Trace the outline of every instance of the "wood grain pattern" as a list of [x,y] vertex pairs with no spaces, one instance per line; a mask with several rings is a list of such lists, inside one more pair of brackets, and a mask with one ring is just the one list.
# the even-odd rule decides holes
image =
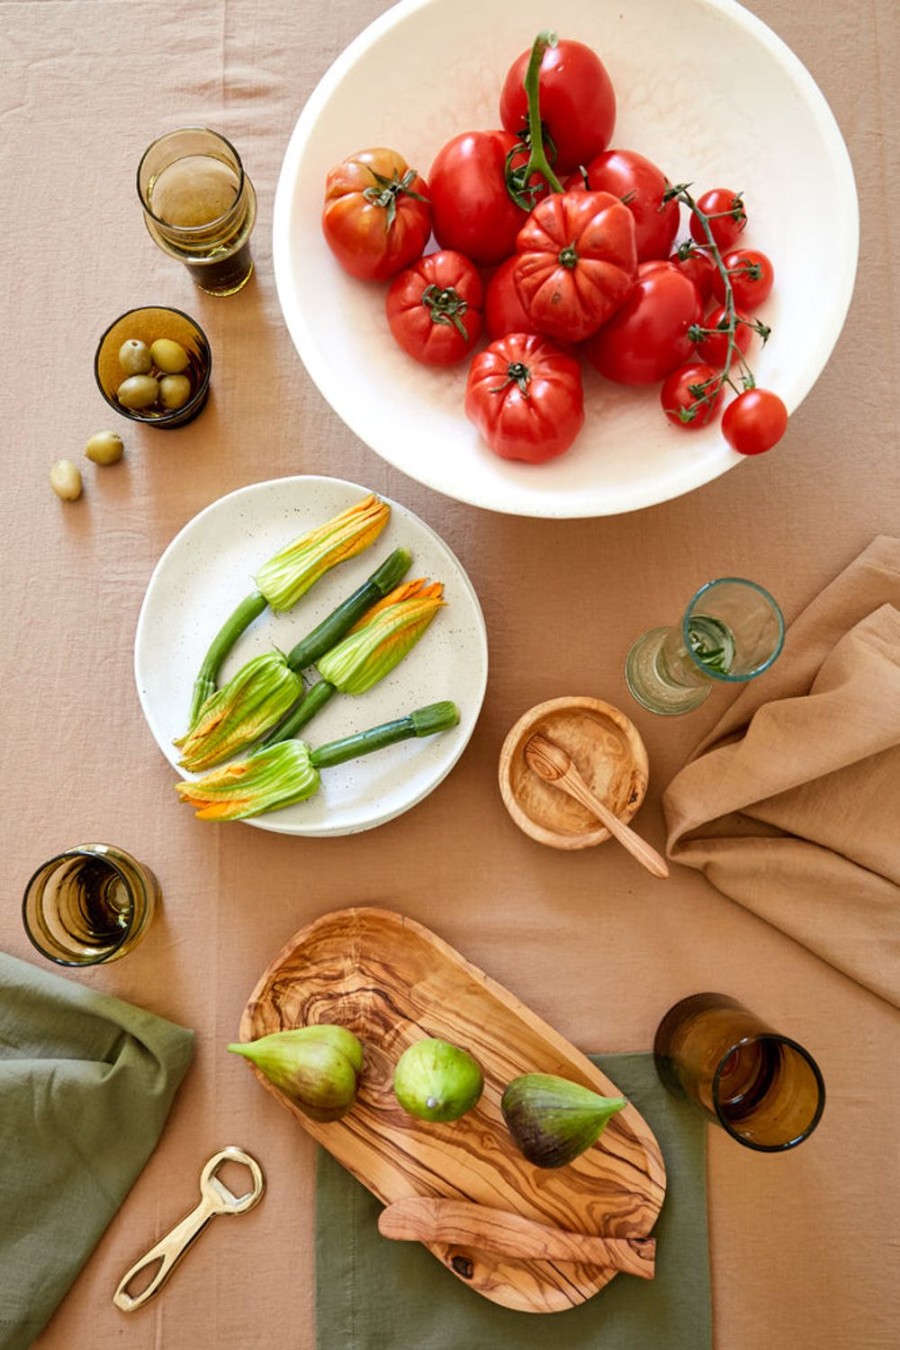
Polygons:
[[636,727],[620,710],[601,700],[588,697],[569,696],[544,702],[530,709],[512,726],[501,749],[498,772],[501,795],[511,816],[521,829],[539,842],[564,851],[587,848],[609,840],[610,833],[591,810],[539,776],[526,762],[525,747],[535,734],[543,734],[562,748],[594,795],[602,799],[621,822],[628,823],[641,806],[647,791],[649,769],[646,749]]
[[[630,1104],[612,1118],[597,1144],[566,1167],[550,1170],[533,1167],[515,1148],[502,1117],[499,1100],[509,1080],[530,1071],[562,1075],[606,1095],[620,1095],[614,1084],[550,1026],[426,928],[392,911],[363,907],[331,912],[298,933],[273,960],[246,1004],[239,1028],[244,1042],[289,1027],[332,1022],[348,1026],[364,1043],[365,1059],[357,1101],[348,1116],[327,1125],[310,1120],[248,1063],[261,1082],[331,1154],[386,1205],[413,1195],[452,1197],[520,1214],[558,1229],[619,1238],[647,1236],[655,1223],[665,1195],[665,1169],[658,1144],[640,1113]],[[616,1272],[604,1265],[520,1259],[435,1240],[427,1248],[459,1278],[488,1299],[511,1308],[540,1313],[558,1311],[585,1301],[605,1286]],[[459,1121],[440,1125],[414,1120],[399,1105],[392,1091],[393,1068],[405,1048],[425,1036],[439,1036],[469,1050],[482,1065],[486,1084],[479,1104]]]

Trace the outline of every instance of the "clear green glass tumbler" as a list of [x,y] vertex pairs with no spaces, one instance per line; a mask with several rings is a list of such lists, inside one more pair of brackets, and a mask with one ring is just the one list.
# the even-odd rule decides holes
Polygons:
[[699,707],[716,682],[743,683],[761,674],[771,666],[782,650],[785,628],[782,613],[772,596],[757,583],[741,578],[727,577],[708,582],[693,595],[678,626],[649,629],[634,642],[626,658],[625,677],[630,692],[641,705],[659,715],[680,715]]

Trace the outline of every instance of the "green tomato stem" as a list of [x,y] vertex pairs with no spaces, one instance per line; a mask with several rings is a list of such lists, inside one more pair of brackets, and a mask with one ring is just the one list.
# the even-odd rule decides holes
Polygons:
[[523,167],[512,169],[512,160],[516,152],[515,148],[507,158],[506,171],[507,190],[511,198],[524,210],[530,211],[535,202],[528,197],[530,180],[535,173],[541,173],[552,192],[562,193],[564,188],[552,169],[545,150],[543,129],[540,114],[540,97],[539,84],[540,68],[546,48],[556,46],[557,39],[555,34],[541,31],[535,39],[531,52],[524,81],[524,86],[528,101],[528,140],[529,158]]

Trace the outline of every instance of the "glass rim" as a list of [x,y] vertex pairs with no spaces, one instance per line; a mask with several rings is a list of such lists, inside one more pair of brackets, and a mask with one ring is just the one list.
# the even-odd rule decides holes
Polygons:
[[[85,845],[79,845],[62,851],[45,861],[36,868],[26,884],[22,902],[22,921],[27,936],[36,950],[47,959],[59,965],[70,967],[92,966],[108,962],[130,936],[137,910],[132,880],[108,853],[98,853],[95,848]],[[111,868],[124,885],[128,899],[128,923],[117,939],[104,949],[102,954],[82,960],[66,958],[52,954],[41,945],[32,931],[28,916],[28,901],[32,888],[41,876],[46,873],[48,877],[57,866],[67,860],[78,858],[98,860]]]
[[[756,1151],[769,1153],[784,1152],[800,1144],[811,1135],[819,1123],[824,1112],[826,1092],[824,1080],[818,1065],[809,1051],[791,1037],[772,1031],[765,1030],[739,1037],[724,1051],[715,1068],[711,1086],[711,1099],[716,1118],[729,1137],[746,1147]],[[724,1116],[719,1106],[718,1091],[722,1070],[729,1057],[742,1047],[769,1041],[788,1047],[799,1055],[811,1070],[818,1090],[818,1100],[809,1122],[801,1132],[783,1143],[773,1144],[762,1144],[746,1137],[736,1131],[733,1123]]]
[[[166,132],[157,137],[147,146],[138,164],[135,181],[138,195],[143,211],[162,230],[175,230],[187,237],[209,233],[217,225],[226,220],[242,197],[245,183],[249,183],[238,151],[223,134],[205,126],[193,125]],[[210,135],[220,142],[233,157],[238,175],[238,183],[234,201],[227,210],[212,220],[199,225],[189,226],[174,226],[154,212],[141,187],[141,173],[148,155],[158,146],[181,135],[198,134]]]
[[[734,576],[724,576],[706,582],[692,596],[685,609],[682,619],[682,637],[687,654],[697,669],[710,678],[725,683],[739,684],[744,683],[768,670],[781,653],[784,645],[786,626],[780,606],[768,590],[760,584],[746,578]],[[689,620],[699,599],[712,588],[729,583],[749,587],[769,602],[778,625],[778,639],[771,655],[763,662],[745,674],[735,675],[716,671],[697,659],[692,649],[689,637]]]

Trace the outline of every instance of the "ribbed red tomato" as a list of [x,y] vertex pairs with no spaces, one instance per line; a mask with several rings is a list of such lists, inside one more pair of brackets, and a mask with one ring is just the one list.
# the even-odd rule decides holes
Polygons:
[[325,239],[341,266],[351,275],[364,280],[387,280],[422,254],[431,232],[431,213],[427,184],[399,153],[389,148],[373,148],[351,155],[330,170],[326,179],[322,226]]
[[482,307],[484,299],[484,288],[479,272],[469,260],[454,251],[440,251],[423,257],[393,279],[386,298],[386,313],[390,329],[398,344],[411,356],[422,364],[441,366],[454,364],[464,359],[476,344],[482,332]]
[[556,457],[568,450],[584,423],[583,391],[579,361],[542,337],[528,334],[507,334],[472,358],[465,397],[465,412],[490,448],[501,458],[540,463]]

